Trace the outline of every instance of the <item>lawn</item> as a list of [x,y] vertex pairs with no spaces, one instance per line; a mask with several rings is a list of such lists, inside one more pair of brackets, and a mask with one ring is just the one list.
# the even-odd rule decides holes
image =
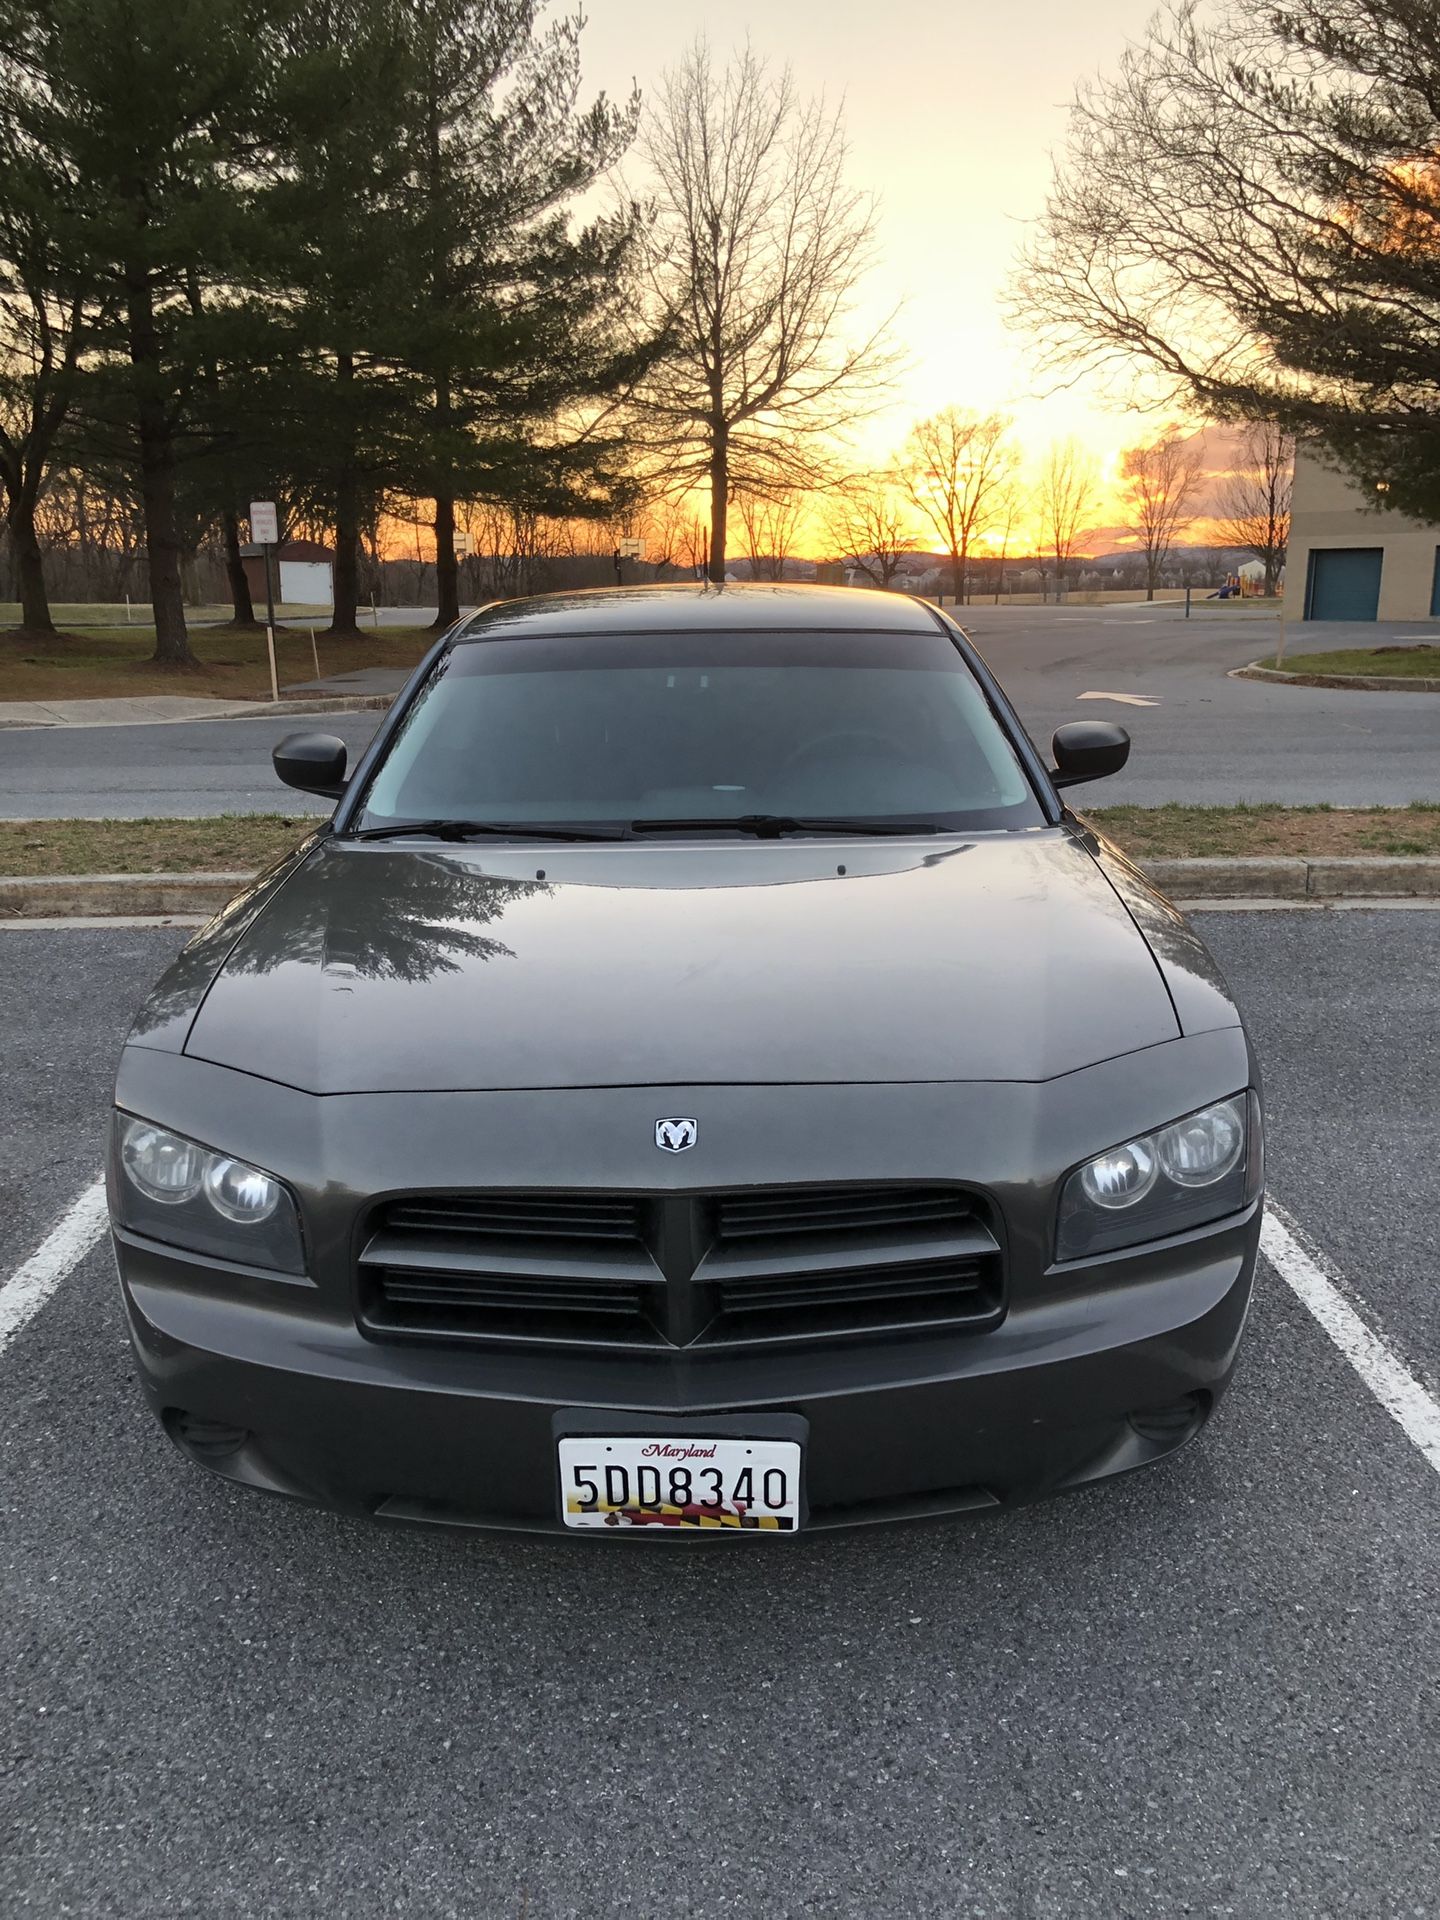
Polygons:
[[1122,806],[1094,809],[1086,814],[1096,827],[1137,859],[1289,855],[1307,857],[1440,856],[1440,804],[1416,803],[1404,808],[1347,809],[1328,807],[1237,806],[1221,807],[1169,805],[1153,808]]
[[[154,648],[153,627],[88,628],[42,643],[0,629],[0,701],[37,701],[161,694],[269,699],[270,685],[264,634],[198,627],[191,630],[190,645],[202,664],[196,669],[179,671],[156,667],[149,658]],[[410,669],[435,637],[422,627],[385,626],[349,640],[316,636],[321,675],[372,667]],[[310,636],[307,630],[281,629],[277,634],[277,665],[281,687],[315,678]]]
[[[1089,816],[1096,826],[1138,859],[1198,856],[1275,855],[1440,855],[1440,804],[1396,809],[1356,809],[1258,807],[1115,807],[1094,810]],[[276,814],[187,819],[0,822],[0,874],[17,875],[257,870],[312,830],[317,820]]]
[[1440,645],[1424,642],[1417,644],[1294,654],[1287,653],[1280,661],[1270,657],[1259,663],[1263,666],[1301,675],[1353,675],[1394,678],[1440,678]]

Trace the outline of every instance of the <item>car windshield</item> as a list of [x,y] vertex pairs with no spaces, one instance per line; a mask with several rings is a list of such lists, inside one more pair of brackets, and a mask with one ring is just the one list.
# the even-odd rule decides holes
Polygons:
[[442,659],[408,711],[371,783],[355,827],[372,830],[407,821],[604,824],[629,830],[639,823],[725,821],[757,816],[924,824],[930,829],[1025,828],[1045,818],[1011,744],[960,652],[940,630],[927,633],[656,633],[461,639]]

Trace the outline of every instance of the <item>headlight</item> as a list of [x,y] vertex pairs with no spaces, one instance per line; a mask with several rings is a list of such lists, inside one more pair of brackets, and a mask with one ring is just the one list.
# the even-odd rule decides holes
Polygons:
[[147,1198],[165,1205],[178,1205],[194,1198],[200,1191],[205,1171],[203,1150],[182,1137],[143,1123],[130,1121],[124,1130],[121,1151],[124,1169],[134,1183]]
[[279,1183],[269,1175],[245,1163],[231,1159],[217,1159],[212,1156],[204,1176],[205,1193],[212,1206],[228,1220],[244,1225],[258,1225],[272,1217],[280,1202],[282,1191]]
[[114,1133],[117,1174],[113,1187],[120,1224],[168,1243],[246,1264],[299,1274],[305,1270],[298,1215],[290,1192],[272,1174],[138,1118],[116,1112]]
[[1058,1216],[1056,1258],[1063,1262],[1175,1234],[1243,1209],[1259,1193],[1264,1175],[1259,1102],[1253,1091],[1205,1107],[1149,1135],[1140,1136],[1107,1150],[1073,1171],[1062,1190]]

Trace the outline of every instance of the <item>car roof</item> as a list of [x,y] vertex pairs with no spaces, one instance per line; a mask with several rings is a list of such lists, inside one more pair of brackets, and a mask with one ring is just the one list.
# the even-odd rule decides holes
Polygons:
[[765,630],[935,632],[938,624],[933,609],[908,595],[872,590],[785,584],[714,585],[679,583],[557,593],[495,603],[473,615],[455,635],[455,644],[512,637],[588,633]]

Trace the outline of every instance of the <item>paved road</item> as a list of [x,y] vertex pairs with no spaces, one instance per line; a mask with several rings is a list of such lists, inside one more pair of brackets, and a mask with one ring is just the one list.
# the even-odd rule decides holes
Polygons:
[[326,815],[331,806],[280,785],[269,763],[272,747],[287,735],[312,724],[341,735],[350,747],[352,762],[372,736],[381,716],[372,711],[309,722],[304,718],[219,720],[146,726],[0,731],[0,818],[163,817],[264,812]]
[[[1122,775],[1088,790],[1096,804],[1261,801],[1399,804],[1440,795],[1440,696],[1295,689],[1227,678],[1228,671],[1274,646],[1272,621],[1199,615],[1187,624],[1174,606],[1122,606],[1105,609],[975,607],[967,611],[971,630],[1012,694],[1033,737],[1043,745],[1064,720],[1098,714],[1122,720],[1136,740],[1131,765]],[[275,742],[302,722],[260,718],[136,727],[0,732],[0,817],[211,814],[230,811],[323,811],[276,786],[268,755]],[[1306,647],[1370,643],[1392,630],[1328,625],[1305,631]],[[376,716],[361,713],[326,722],[356,749],[372,735]],[[1155,705],[1080,698],[1088,693],[1137,697]]]
[[[391,1531],[274,1502],[207,1480],[168,1449],[139,1405],[106,1255],[93,1252],[0,1359],[0,1912],[88,1920],[326,1920],[380,1916],[836,1915],[1149,1920],[1158,1915],[1432,1916],[1440,1883],[1440,1615],[1440,1480],[1278,1278],[1263,1269],[1242,1369],[1221,1417],[1202,1443],[1163,1468],[1043,1506],[977,1521],[805,1541],[783,1551],[639,1552]],[[1440,1004],[1431,913],[1216,915],[1205,924],[1249,1012],[1270,1080],[1272,1191],[1346,1268],[1368,1315],[1434,1389],[1440,1373],[1430,1232],[1440,1201],[1432,1132]],[[36,1243],[96,1167],[109,1070],[130,1006],[175,943],[173,934],[0,932],[8,1033],[0,1058],[0,1280]]]
[[[1186,802],[1223,805],[1242,800],[1302,804],[1399,804],[1440,796],[1440,696],[1299,688],[1228,678],[1229,671],[1276,650],[1275,621],[1198,613],[1187,623],[1172,606],[1101,609],[968,608],[966,625],[1013,697],[1033,738],[1043,746],[1058,725],[1089,713],[1114,718],[1130,729],[1134,743],[1130,765],[1121,775],[1086,790],[1096,804]],[[1375,645],[1416,628],[1327,623],[1287,632],[1289,652]],[[1153,706],[1080,698],[1095,692],[1156,701]]]

